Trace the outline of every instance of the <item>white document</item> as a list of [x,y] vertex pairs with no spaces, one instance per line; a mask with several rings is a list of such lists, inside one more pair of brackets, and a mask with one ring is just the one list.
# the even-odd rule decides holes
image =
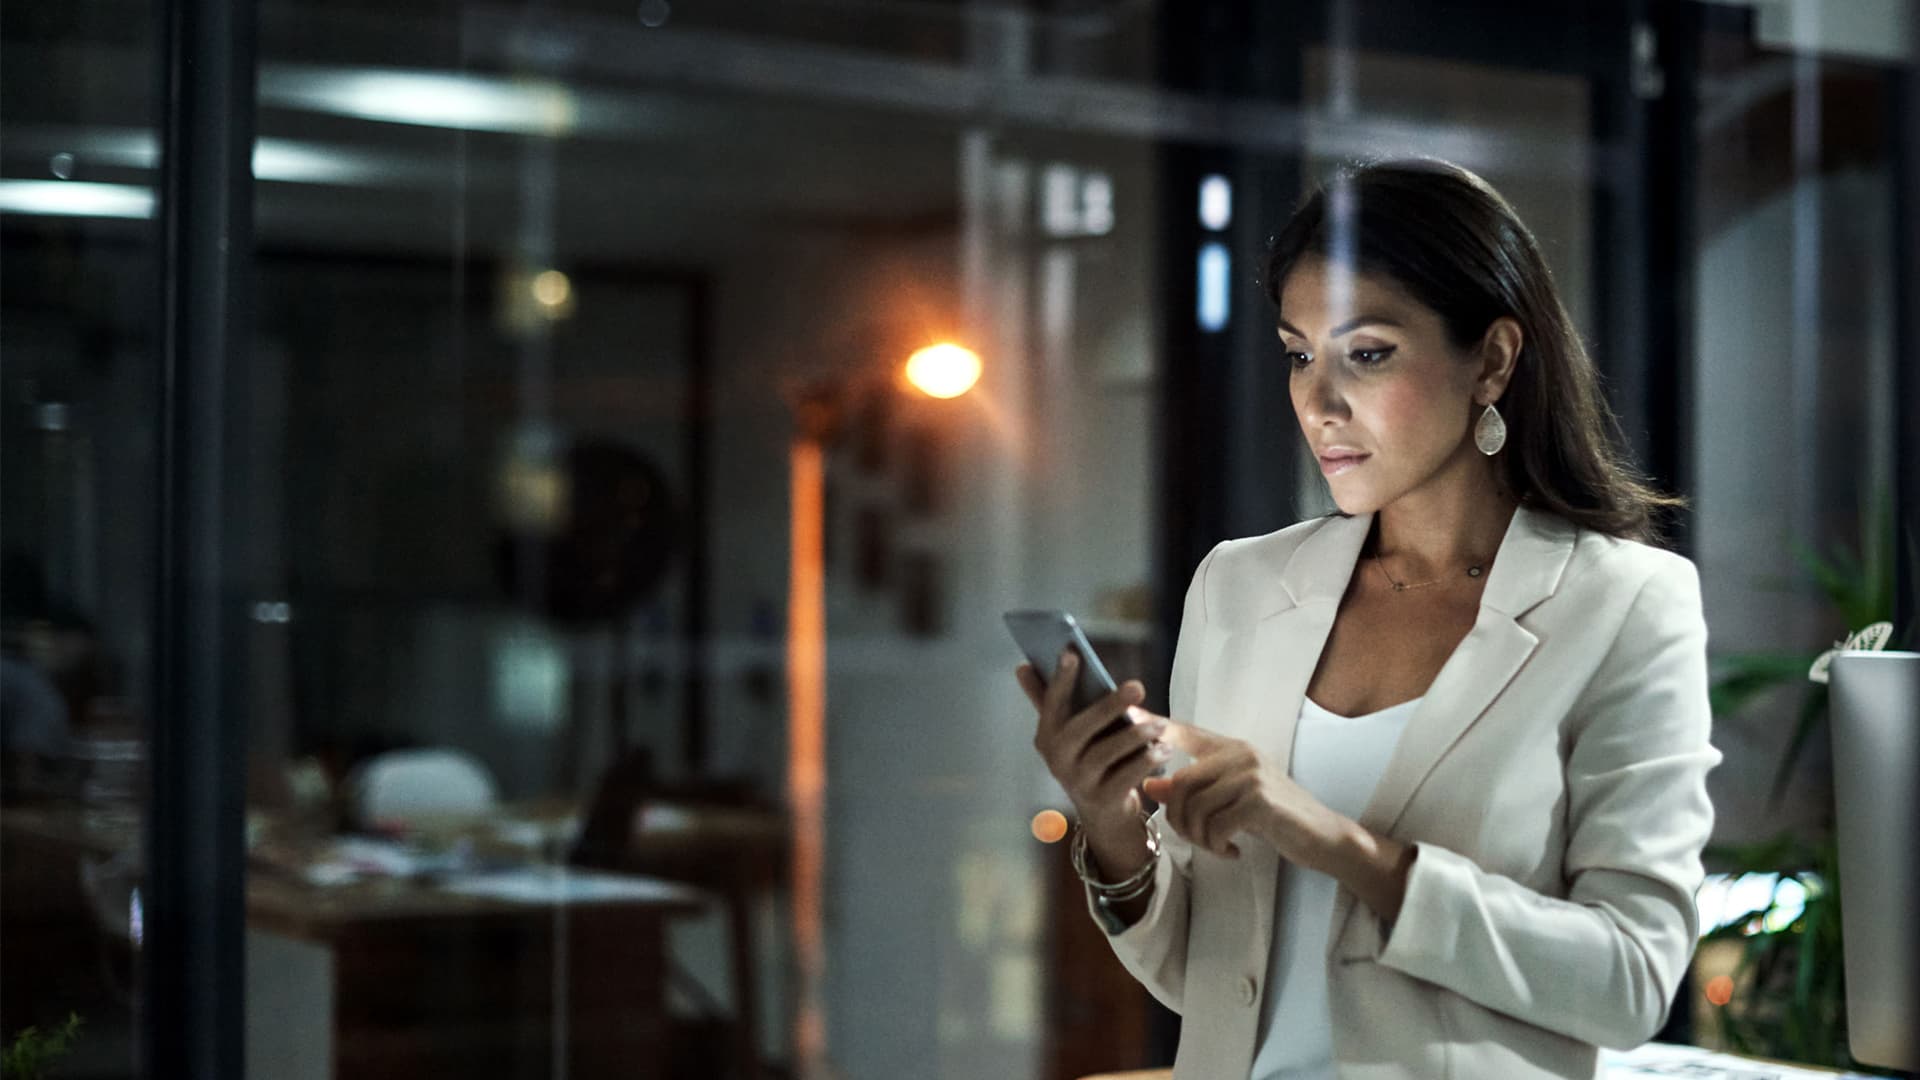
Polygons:
[[442,892],[530,904],[562,904],[654,900],[705,903],[705,893],[690,887],[658,878],[536,866],[459,877],[440,882],[437,886]]

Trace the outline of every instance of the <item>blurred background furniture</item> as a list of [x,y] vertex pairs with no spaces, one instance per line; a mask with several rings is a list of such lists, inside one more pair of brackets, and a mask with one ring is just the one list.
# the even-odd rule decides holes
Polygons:
[[[628,1077],[637,1062],[662,1062],[676,1032],[667,1010],[667,923],[706,910],[708,899],[696,889],[652,878],[531,863],[499,846],[471,869],[405,877],[371,875],[334,881],[312,872],[326,857],[295,852],[257,858],[247,883],[249,1074],[284,1080],[331,1077],[371,1080],[435,1076]],[[136,849],[142,824],[134,817],[103,815],[72,803],[9,807],[0,818],[0,848],[10,864],[25,857],[73,863],[108,862]],[[28,894],[9,890],[6,932],[9,970],[17,970],[15,949],[46,939],[64,951],[46,961],[50,979],[89,969],[74,958],[93,955],[98,930],[87,899],[75,890],[44,903],[16,906]],[[40,873],[35,881],[69,880],[66,875]]]
[[415,821],[479,820],[494,810],[498,803],[497,784],[475,756],[449,747],[411,750],[395,750],[375,755],[355,767],[347,779],[350,820],[362,827],[372,827],[381,823],[404,824]]
[[[571,895],[564,871],[553,878],[550,897],[538,899],[539,879],[530,879],[528,898],[473,894],[381,881],[323,888],[256,876],[248,895],[250,953],[294,960],[265,972],[250,964],[250,989],[259,999],[327,1004],[318,1016],[250,1016],[250,1042],[268,1038],[295,1051],[320,1041],[331,1043],[331,1076],[359,1080],[432,1076],[631,1077],[635,1061],[657,1060],[672,1031],[665,1003],[665,924],[670,918],[697,913],[703,905],[693,893],[656,884],[616,896]],[[290,1038],[290,1025],[317,1022],[323,1031]],[[322,961],[301,972],[301,955]],[[294,986],[272,984],[291,974]],[[284,1064],[304,1066],[300,1056]]]
[[690,885],[714,895],[726,910],[729,975],[734,997],[731,1038],[735,1075],[753,1080],[767,1075],[761,1043],[760,959],[753,913],[758,902],[783,887],[787,880],[789,828],[785,814],[757,799],[747,784],[666,785],[654,780],[646,754],[630,751],[609,770],[585,817],[570,859],[575,865],[640,874]]

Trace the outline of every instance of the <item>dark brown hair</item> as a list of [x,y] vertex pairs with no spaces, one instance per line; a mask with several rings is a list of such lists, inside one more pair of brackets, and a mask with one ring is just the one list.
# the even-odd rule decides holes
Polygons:
[[1521,325],[1524,340],[1506,391],[1497,404],[1509,431],[1501,459],[1504,481],[1523,504],[1555,512],[1582,527],[1628,539],[1659,542],[1659,514],[1683,508],[1686,500],[1657,491],[1627,460],[1617,418],[1602,395],[1597,373],[1552,281],[1535,239],[1504,198],[1476,174],[1444,161],[1420,159],[1348,165],[1310,193],[1271,245],[1264,274],[1264,288],[1277,307],[1287,276],[1303,258],[1320,257],[1357,273],[1387,278],[1440,316],[1456,349],[1476,345],[1494,320],[1509,315]]

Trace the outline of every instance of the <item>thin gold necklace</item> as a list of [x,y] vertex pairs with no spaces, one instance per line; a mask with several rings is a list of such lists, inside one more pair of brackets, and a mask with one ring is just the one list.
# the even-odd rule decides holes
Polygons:
[[[1389,581],[1394,591],[1398,592],[1427,587],[1449,579],[1448,575],[1425,582],[1413,584],[1397,582],[1386,570],[1376,551],[1371,557],[1381,574]],[[1467,567],[1466,576],[1470,578],[1480,578],[1484,572],[1485,561]]]

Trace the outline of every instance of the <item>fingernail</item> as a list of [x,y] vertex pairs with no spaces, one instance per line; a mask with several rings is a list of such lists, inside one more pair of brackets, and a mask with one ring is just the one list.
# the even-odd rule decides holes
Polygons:
[[1061,663],[1061,668],[1070,670],[1077,667],[1079,661],[1076,653],[1068,652],[1063,657]]

